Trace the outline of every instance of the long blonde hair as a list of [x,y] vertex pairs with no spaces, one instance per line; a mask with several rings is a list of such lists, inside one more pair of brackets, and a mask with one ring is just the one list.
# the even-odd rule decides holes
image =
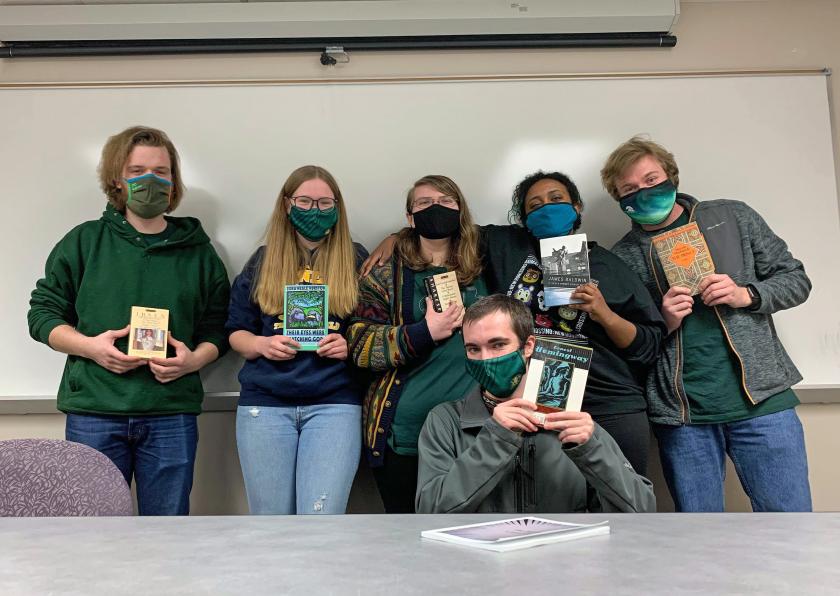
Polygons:
[[340,317],[346,317],[354,310],[358,301],[358,290],[355,251],[350,235],[345,205],[337,182],[327,170],[318,166],[308,165],[299,168],[292,172],[281,189],[265,234],[265,250],[261,260],[253,297],[264,313],[271,315],[280,314],[283,310],[284,286],[299,283],[301,271],[307,264],[305,250],[298,244],[296,232],[286,212],[286,202],[304,182],[315,179],[324,181],[333,192],[338,210],[338,221],[317,249],[313,269],[318,272],[329,287],[328,293],[330,313]]
[[[451,239],[449,254],[446,266],[455,271],[459,284],[464,285],[469,284],[480,275],[482,267],[478,246],[478,234],[465,199],[460,189],[454,181],[443,175],[428,175],[416,181],[407,194],[406,207],[407,214],[411,214],[414,200],[414,192],[420,186],[429,185],[445,195],[455,198],[459,206],[460,220],[460,229]],[[414,228],[404,228],[398,233],[395,249],[395,253],[403,264],[414,270],[424,270],[431,266],[430,262],[422,256],[420,245],[420,236]]]

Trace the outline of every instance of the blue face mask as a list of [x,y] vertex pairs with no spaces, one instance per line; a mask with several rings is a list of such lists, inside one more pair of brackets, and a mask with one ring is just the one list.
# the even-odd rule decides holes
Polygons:
[[571,203],[548,203],[534,210],[526,216],[525,224],[533,236],[539,239],[569,235],[578,219],[579,215]]
[[674,206],[676,197],[676,188],[670,180],[665,181],[649,188],[642,188],[620,199],[619,203],[623,212],[634,221],[639,224],[650,225],[660,224],[668,218]]

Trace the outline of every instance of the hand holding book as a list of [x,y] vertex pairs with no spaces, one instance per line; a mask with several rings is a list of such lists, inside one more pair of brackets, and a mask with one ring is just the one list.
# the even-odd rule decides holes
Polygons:
[[274,335],[270,337],[258,336],[257,338],[256,349],[261,355],[269,360],[289,360],[295,357],[300,346],[299,342],[291,338],[284,335]]
[[145,359],[129,356],[117,349],[114,345],[115,340],[128,336],[130,331],[130,324],[119,330],[108,330],[98,335],[86,338],[84,343],[85,351],[79,355],[92,360],[110,372],[117,374],[123,374],[147,363]]
[[182,342],[174,338],[169,332],[168,337],[168,342],[175,352],[175,356],[167,358],[153,358],[149,360],[149,367],[158,382],[163,383],[167,383],[175,380],[185,375],[199,370],[204,363],[197,357],[196,353],[191,350]]
[[538,429],[538,421],[533,412],[537,409],[536,403],[520,398],[515,398],[501,402],[493,408],[493,417],[500,425],[509,430],[520,432],[536,432]]
[[323,338],[319,343],[316,353],[321,357],[326,358],[331,358],[339,360],[346,360],[348,356],[348,347],[346,339],[342,335],[335,333],[330,333]]
[[437,342],[450,337],[462,324],[464,313],[464,307],[454,303],[450,304],[442,313],[435,310],[432,298],[427,297],[425,319],[432,339]]
[[545,414],[545,420],[543,427],[547,430],[552,430],[558,432],[558,439],[563,443],[573,443],[579,445],[585,444],[591,437],[594,432],[594,422],[589,414],[585,412],[576,411],[562,411],[560,412],[553,412]]

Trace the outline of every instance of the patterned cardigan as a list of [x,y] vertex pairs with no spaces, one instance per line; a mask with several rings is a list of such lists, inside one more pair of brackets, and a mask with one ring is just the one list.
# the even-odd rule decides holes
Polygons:
[[350,355],[355,365],[377,375],[366,391],[363,406],[363,437],[367,458],[372,467],[382,466],[387,439],[404,383],[408,375],[407,363],[429,353],[435,346],[425,319],[415,320],[413,314],[415,272],[392,258],[390,263],[376,267],[360,281],[360,300],[346,334]]

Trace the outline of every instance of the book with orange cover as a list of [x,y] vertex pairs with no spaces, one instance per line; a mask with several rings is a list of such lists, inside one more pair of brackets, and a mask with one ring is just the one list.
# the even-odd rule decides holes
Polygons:
[[714,264],[704,237],[697,224],[693,222],[653,237],[652,242],[664,271],[670,287],[679,286],[687,288],[691,291],[692,296],[699,293],[699,284],[706,277],[714,273]]

